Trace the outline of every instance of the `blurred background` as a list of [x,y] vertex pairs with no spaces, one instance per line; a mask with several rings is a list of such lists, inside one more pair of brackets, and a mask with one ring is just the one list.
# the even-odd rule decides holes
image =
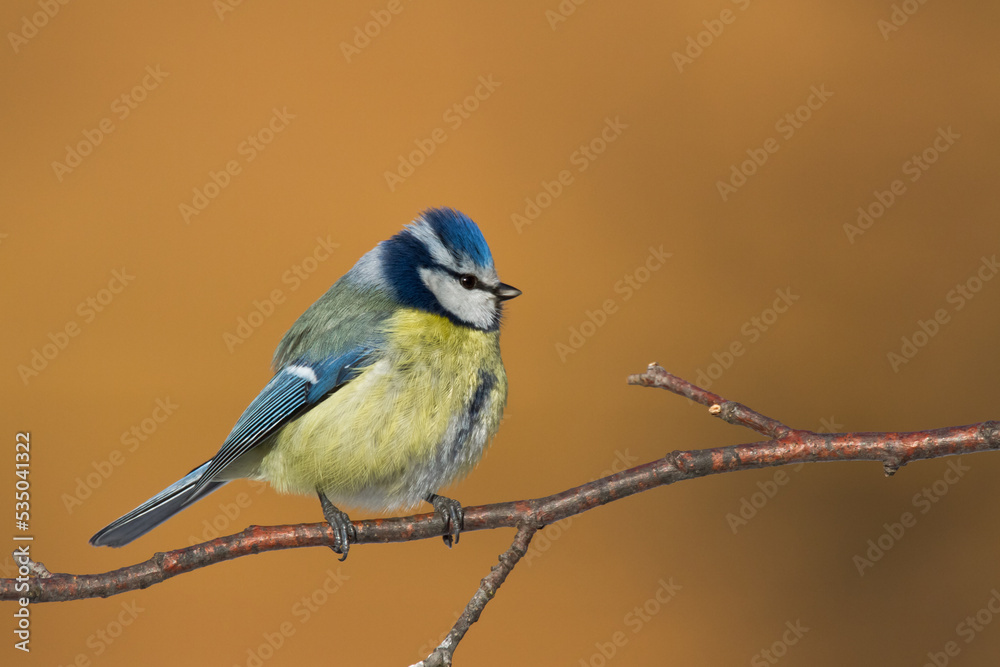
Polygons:
[[[203,0],[165,5],[15,0],[0,7],[4,34],[0,249],[4,343],[0,351],[5,449],[0,496],[13,506],[15,433],[30,431],[33,555],[55,572],[100,573],[247,526],[320,521],[315,498],[279,496],[264,485],[235,482],[122,550],[95,549],[86,542],[94,532],[212,455],[247,404],[270,377],[270,354],[289,325],[366,251],[432,205],[458,207],[482,226],[503,279],[525,291],[507,310],[501,341],[511,386],[505,422],[480,468],[446,493],[469,505],[543,496],[678,450],[755,441],[755,434],[720,422],[677,396],[624,383],[651,362],[795,427],[819,430],[915,430],[996,419],[1000,298],[997,179],[999,6],[990,2],[681,0],[677,2],[417,2],[269,3]],[[546,528],[455,654],[462,665],[993,665],[1000,646],[999,454],[911,464],[888,480],[877,463],[836,463],[728,474],[655,490]],[[2,663],[35,665],[304,665],[335,659],[358,664],[407,665],[425,656],[441,639],[514,534],[501,530],[469,534],[450,552],[438,541],[354,548],[344,564],[325,548],[269,553],[199,570],[143,591],[102,599],[32,606],[31,656],[12,649],[13,618],[4,612]]]

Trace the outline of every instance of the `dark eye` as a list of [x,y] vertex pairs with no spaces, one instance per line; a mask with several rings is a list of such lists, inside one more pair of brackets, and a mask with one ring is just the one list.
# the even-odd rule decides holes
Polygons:
[[471,290],[477,287],[478,283],[476,276],[469,274],[464,274],[459,277],[460,284],[467,290]]

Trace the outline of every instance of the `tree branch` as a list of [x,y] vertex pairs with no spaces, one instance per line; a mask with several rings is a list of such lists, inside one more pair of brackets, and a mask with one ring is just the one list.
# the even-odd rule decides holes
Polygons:
[[[709,407],[709,414],[766,435],[770,440],[713,449],[675,451],[660,459],[548,497],[466,508],[463,532],[510,527],[526,532],[634,494],[687,479],[728,472],[804,462],[837,461],[880,461],[889,475],[911,461],[1000,449],[1000,423],[995,421],[909,433],[855,433],[823,434],[790,428],[743,405],[722,398],[673,375],[653,363],[645,373],[628,377],[629,384],[662,388]],[[326,522],[268,527],[250,526],[242,532],[182,549],[157,554],[143,563],[101,574],[86,575],[54,574],[46,576],[29,561],[21,563],[21,582],[28,582],[28,591],[17,591],[18,579],[0,579],[0,601],[27,597],[33,602],[63,601],[108,596],[148,587],[178,575],[219,562],[267,551],[334,544],[332,532]],[[400,542],[440,536],[447,532],[443,520],[434,513],[406,517],[356,521],[357,544]]]
[[477,622],[487,603],[495,597],[497,591],[518,562],[526,553],[531,540],[537,528],[533,526],[522,525],[518,529],[512,544],[498,559],[499,564],[491,568],[491,572],[482,579],[479,587],[464,611],[443,641],[427,658],[411,667],[450,667],[455,649],[472,625]]
[[646,373],[628,376],[627,384],[661,388],[687,398],[696,403],[709,407],[709,413],[731,424],[745,427],[771,438],[777,438],[793,430],[779,421],[763,415],[739,403],[728,400],[669,373],[654,362],[649,365]]

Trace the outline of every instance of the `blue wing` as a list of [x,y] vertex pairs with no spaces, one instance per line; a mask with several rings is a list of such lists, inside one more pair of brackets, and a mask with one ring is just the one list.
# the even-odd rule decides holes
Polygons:
[[225,484],[226,480],[216,478],[224,469],[259,444],[269,435],[288,421],[316,404],[354,378],[374,357],[375,353],[370,345],[359,345],[343,353],[317,361],[301,361],[290,363],[280,370],[251,403],[237,422],[215,457],[193,470],[187,475],[96,533],[89,542],[96,546],[123,546],[151,530],[178,512]]
[[199,481],[199,485],[210,483],[223,470],[292,418],[307,410],[354,378],[362,367],[371,359],[373,353],[370,347],[359,346],[337,356],[317,361],[300,361],[289,364],[278,372],[246,409],[217,453],[210,462]]

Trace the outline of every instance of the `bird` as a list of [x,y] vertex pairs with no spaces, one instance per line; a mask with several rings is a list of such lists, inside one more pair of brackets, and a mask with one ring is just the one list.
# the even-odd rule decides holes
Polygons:
[[123,547],[228,482],[240,478],[266,480],[277,492],[316,495],[333,534],[332,548],[344,560],[358,532],[341,506],[383,512],[413,509],[426,500],[446,524],[443,540],[449,547],[459,539],[464,517],[461,503],[435,492],[468,474],[481,459],[500,424],[508,393],[508,382],[498,342],[504,303],[522,293],[499,279],[488,244],[478,226],[468,216],[451,208],[430,208],[365,254],[293,323],[276,348],[272,362],[274,376],[246,408],[215,455],[170,486],[96,533],[89,541],[94,546]]

